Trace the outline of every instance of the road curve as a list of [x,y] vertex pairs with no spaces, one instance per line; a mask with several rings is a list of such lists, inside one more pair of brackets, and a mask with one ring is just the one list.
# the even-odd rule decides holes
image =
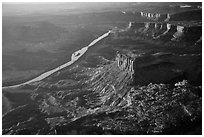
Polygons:
[[78,60],[88,49],[90,47],[94,45],[101,40],[108,36],[110,36],[108,35],[112,32],[111,31],[110,29],[109,31],[105,33],[96,39],[91,42],[88,46],[84,47],[81,49],[73,53],[71,57],[71,61],[68,62],[62,65],[58,66],[58,67],[48,71],[40,75],[35,78],[32,79],[28,81],[23,83],[10,86],[1,87],[4,89],[10,88],[14,88],[27,84],[38,81],[42,80],[46,78],[56,72],[68,66],[69,66]]

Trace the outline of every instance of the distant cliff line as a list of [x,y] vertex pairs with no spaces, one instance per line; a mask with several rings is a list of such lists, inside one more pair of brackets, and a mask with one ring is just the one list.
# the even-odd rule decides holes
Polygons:
[[141,11],[140,14],[140,16],[146,18],[150,20],[157,21],[167,22],[172,21],[185,21],[196,20],[200,20],[201,22],[202,18],[202,11],[199,7],[198,9],[195,9],[191,10],[178,13],[173,14],[167,13],[162,14],[160,13],[155,13],[145,12]]
[[166,42],[170,41],[175,42],[181,42],[186,43],[191,45],[195,45],[200,42],[202,41],[202,26],[200,23],[196,24],[197,23],[193,24],[189,25],[190,24],[180,24],[173,22],[129,22],[129,23],[125,29],[116,29],[114,30],[114,34],[116,38],[121,36],[128,37],[143,37],[148,39],[165,41]]

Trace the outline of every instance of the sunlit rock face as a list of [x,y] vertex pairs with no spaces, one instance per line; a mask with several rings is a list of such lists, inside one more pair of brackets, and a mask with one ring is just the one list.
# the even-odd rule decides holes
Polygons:
[[167,29],[164,33],[160,35],[160,39],[166,40],[170,41],[168,40],[172,40],[170,39],[174,36],[173,35],[176,31],[176,26],[175,25],[167,24],[165,25],[167,25]]
[[167,17],[164,21],[169,21],[171,17],[169,13],[168,12]]
[[170,39],[174,41],[175,40],[179,41],[184,34],[184,26],[177,26],[177,32],[173,34],[173,36],[174,38]]
[[150,13],[140,12],[141,17],[146,17],[148,19],[155,20],[155,21],[159,19],[161,15],[162,14],[156,13]]
[[171,17],[169,13],[165,14],[155,13],[150,13],[140,12],[141,17],[144,17],[151,20],[156,21],[169,21]]
[[167,25],[162,23],[154,23],[158,25],[157,26],[155,33],[153,35],[154,40],[155,39],[159,37],[160,37],[160,35],[164,33],[167,29]]
[[158,38],[167,34],[167,32],[168,34],[171,28],[171,24],[166,24],[166,28],[165,26],[166,29],[162,34],[157,37]]
[[114,34],[114,35],[121,36],[125,35],[128,36],[134,37],[138,39],[145,39],[154,40],[159,42],[163,42],[166,44],[169,42],[179,42],[178,45],[194,45],[198,40],[198,42],[201,41],[200,38],[202,34],[201,26],[199,25],[192,26],[178,25],[174,23],[153,22],[145,22],[143,23],[131,22],[131,26],[129,22],[129,25],[130,27],[121,33]]
[[134,67],[133,62],[134,64],[134,59],[128,56],[118,53],[117,52],[116,60],[118,64],[118,67],[122,70],[127,71],[127,74],[128,72],[131,76],[132,79],[134,72],[134,70],[133,65]]
[[191,21],[200,20],[200,21],[202,20],[201,15],[202,17],[202,10],[191,10],[193,11],[188,11],[177,13],[172,14],[168,13],[164,14],[156,13],[152,13],[140,12],[140,16],[144,18],[146,18],[153,21],[165,22],[174,21]]
[[165,21],[166,22],[170,20],[171,16],[168,12],[167,14],[161,14],[159,18],[158,17],[158,21]]

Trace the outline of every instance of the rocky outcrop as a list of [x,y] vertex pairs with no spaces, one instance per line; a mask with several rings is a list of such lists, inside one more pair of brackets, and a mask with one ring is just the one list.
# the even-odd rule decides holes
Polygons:
[[173,38],[171,40],[175,41],[179,41],[180,39],[184,34],[184,28],[186,27],[182,26],[177,26],[177,32],[173,34]]
[[118,52],[116,56],[116,58],[117,64],[120,70],[125,71],[131,75],[131,79],[132,78],[134,73],[133,62],[134,64],[134,59],[126,55],[122,54],[121,54]]
[[142,17],[146,17],[146,18],[154,20],[158,20],[158,19],[161,15],[162,14],[154,13],[150,13],[140,12],[140,14]]
[[140,14],[142,17],[146,17],[148,19],[156,21],[169,21],[171,17],[169,13],[165,14],[155,13],[150,13],[140,12]]
[[200,10],[196,9],[198,10],[187,11],[174,14],[170,14],[168,13],[164,14],[156,13],[152,13],[140,12],[141,17],[147,18],[147,19],[155,21],[161,21],[159,22],[165,21],[163,22],[174,21],[184,21],[199,20],[201,21],[202,20],[201,16],[202,18],[202,10],[198,9]]
[[165,32],[162,33],[159,37],[163,35],[166,35],[169,31],[171,28],[171,24],[166,24],[166,28]]
[[163,21],[169,21],[170,19],[171,18],[169,13],[166,14],[167,18]]
[[172,38],[174,33],[176,32],[176,28],[177,26],[167,23],[166,25],[166,29],[167,28],[165,32],[153,39],[161,38],[159,39],[167,40],[171,40],[171,38]]
[[182,42],[185,44],[190,45],[194,45],[198,40],[198,42],[201,41],[200,38],[202,35],[202,26],[197,24],[191,26],[189,25],[172,23],[158,22],[143,22],[145,23],[130,22],[126,31],[117,31],[120,33],[114,34],[118,36],[118,37],[123,36],[127,37],[128,36],[132,37],[149,39],[162,41],[166,43],[169,42]]
[[154,23],[156,27],[155,26],[155,30],[152,36],[153,36],[153,40],[154,39],[158,37],[162,34],[167,30],[167,25],[162,23]]

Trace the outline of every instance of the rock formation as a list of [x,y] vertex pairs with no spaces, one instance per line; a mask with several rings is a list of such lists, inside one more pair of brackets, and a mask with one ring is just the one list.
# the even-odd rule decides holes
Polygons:
[[118,52],[117,53],[116,58],[117,64],[120,70],[124,71],[131,75],[131,79],[132,78],[134,73],[134,69],[133,65],[134,63],[134,59],[124,54],[122,54]]
[[156,13],[152,13],[140,12],[140,16],[146,18],[150,20],[163,22],[176,21],[183,21],[198,20],[202,20],[202,18],[200,18],[202,14],[202,10],[200,9],[196,9],[198,10],[187,11],[174,14],[170,14],[168,13],[164,14]]
[[171,28],[171,24],[166,24],[166,26],[167,30],[163,33],[163,35],[167,34]]
[[154,21],[166,21],[166,22],[170,20],[171,17],[169,13],[165,14],[155,13],[150,13],[140,12],[140,14],[141,16]]
[[118,37],[123,36],[133,36],[138,38],[142,38],[155,40],[164,41],[165,43],[168,42],[172,41],[173,42],[182,42],[186,43],[190,45],[194,45],[196,42],[197,41],[201,41],[200,38],[202,35],[202,26],[197,24],[189,25],[172,23],[160,22],[143,22],[145,23],[130,22],[127,29],[126,29],[122,31],[116,31],[114,35]]
[[173,37],[175,37],[171,39],[171,40],[175,41],[173,40],[178,41],[184,34],[184,26],[177,26],[177,32],[173,34]]
[[145,17],[152,20],[156,20],[154,21],[158,20],[161,15],[162,14],[156,13],[150,13],[140,12],[140,15],[143,17]]

